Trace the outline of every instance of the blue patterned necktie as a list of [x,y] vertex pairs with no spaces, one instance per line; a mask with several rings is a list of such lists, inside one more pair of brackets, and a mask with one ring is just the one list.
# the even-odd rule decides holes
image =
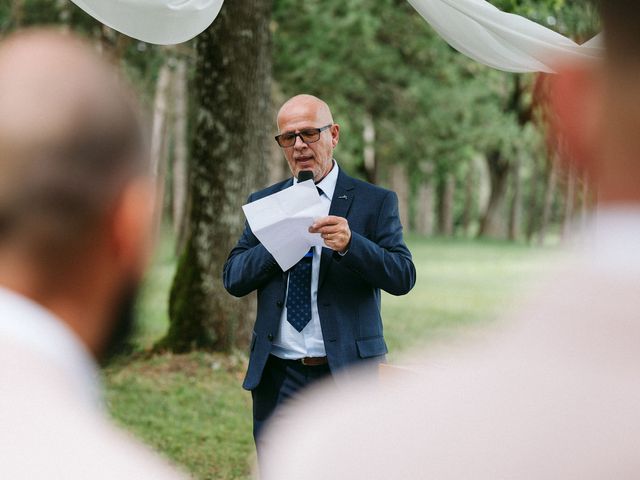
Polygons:
[[[300,333],[311,320],[311,290],[313,247],[307,253],[289,272],[289,280],[286,305],[287,309],[287,321]],[[317,186],[319,196],[323,196],[323,191]]]
[[313,248],[289,271],[289,280],[286,305],[287,309],[287,321],[300,333],[311,320],[311,282],[312,270]]

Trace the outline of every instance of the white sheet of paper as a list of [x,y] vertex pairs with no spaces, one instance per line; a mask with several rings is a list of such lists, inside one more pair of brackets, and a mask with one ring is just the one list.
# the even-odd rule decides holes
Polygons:
[[273,256],[283,271],[289,270],[314,246],[324,246],[324,241],[319,234],[310,234],[307,229],[314,223],[315,219],[324,215],[323,206],[318,192],[312,180],[308,180],[294,185],[277,193],[247,204],[242,207],[253,233]]

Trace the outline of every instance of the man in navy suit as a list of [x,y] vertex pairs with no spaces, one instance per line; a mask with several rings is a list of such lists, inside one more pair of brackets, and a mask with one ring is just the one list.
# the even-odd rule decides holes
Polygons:
[[250,361],[243,387],[252,392],[253,402],[254,436],[257,440],[263,424],[280,404],[314,381],[332,374],[349,365],[367,363],[374,366],[383,361],[387,352],[381,316],[381,289],[393,295],[405,295],[415,286],[416,274],[410,252],[404,242],[395,193],[349,177],[332,157],[339,140],[340,128],[333,120],[330,109],[324,101],[309,95],[300,95],[287,100],[278,113],[279,134],[275,139],[282,148],[294,178],[279,183],[251,195],[250,203],[294,185],[301,171],[311,171],[327,213],[310,227],[310,232],[322,234],[325,248],[315,247],[289,271],[283,273],[273,257],[253,234],[248,225],[225,264],[223,278],[225,287],[232,295],[241,297],[257,289],[258,295],[257,317],[250,346]]

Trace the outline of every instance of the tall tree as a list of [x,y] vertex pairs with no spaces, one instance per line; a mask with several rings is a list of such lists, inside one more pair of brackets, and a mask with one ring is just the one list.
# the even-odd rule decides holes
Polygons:
[[188,158],[187,135],[188,100],[187,95],[187,58],[178,58],[175,70],[172,93],[174,104],[172,137],[173,141],[172,216],[174,231],[176,238],[176,251],[180,252],[184,246],[186,228],[185,228],[188,203]]
[[189,235],[180,258],[170,297],[170,329],[160,346],[179,352],[195,348],[224,350],[243,345],[249,335],[253,308],[251,299],[234,299],[222,288],[221,273],[226,257],[242,230],[243,218],[240,208],[248,193],[258,185],[268,156],[268,137],[270,89],[270,33],[269,26],[272,4],[267,0],[236,0],[226,2],[214,24],[196,39],[197,50],[195,84],[195,131],[192,143],[191,200]]
[[512,193],[511,204],[509,214],[509,229],[508,236],[509,240],[516,241],[520,238],[520,232],[522,209],[522,197],[521,174],[521,159],[516,158],[514,162],[512,173]]

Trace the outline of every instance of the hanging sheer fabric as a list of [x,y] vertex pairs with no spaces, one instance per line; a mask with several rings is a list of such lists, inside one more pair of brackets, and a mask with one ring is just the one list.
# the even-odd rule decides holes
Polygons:
[[[453,47],[476,61],[497,69],[513,72],[553,72],[553,65],[559,58],[588,59],[601,57],[602,47],[599,36],[584,45],[580,45],[556,32],[521,16],[504,12],[484,0],[408,0],[426,21]],[[114,29],[137,39],[156,44],[173,44],[186,41],[196,36],[209,26],[217,16],[224,0],[72,0],[75,4],[100,21]]]
[[600,35],[580,46],[570,39],[533,21],[517,15],[504,12],[484,0],[407,0],[418,12],[452,47],[478,62],[500,70],[512,72],[541,72],[554,73],[553,66],[560,59],[584,60],[602,58],[603,48]]
[[214,21],[220,10],[224,0],[70,0],[90,15],[106,25],[118,31],[136,39],[151,43],[164,45],[175,44],[190,40],[202,32]]

